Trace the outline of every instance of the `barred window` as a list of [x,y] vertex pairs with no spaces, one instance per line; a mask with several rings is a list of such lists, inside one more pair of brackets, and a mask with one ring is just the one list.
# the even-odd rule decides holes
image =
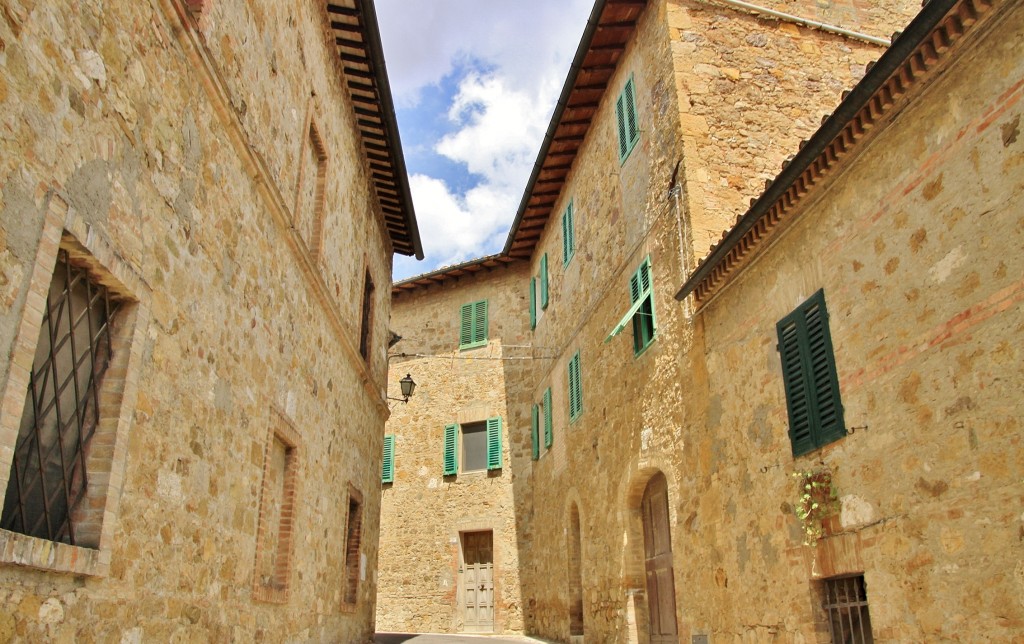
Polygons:
[[90,444],[100,420],[100,388],[112,356],[111,326],[118,312],[119,302],[104,286],[95,282],[85,270],[72,264],[66,250],[61,248],[50,286],[31,373],[8,483],[0,525],[4,529],[57,542],[96,548],[76,535],[76,528],[87,512],[82,503],[89,485],[89,474],[86,467]]
[[874,642],[871,628],[865,584],[863,575],[851,576],[824,580],[824,596],[823,608],[827,614],[832,644],[870,644]]

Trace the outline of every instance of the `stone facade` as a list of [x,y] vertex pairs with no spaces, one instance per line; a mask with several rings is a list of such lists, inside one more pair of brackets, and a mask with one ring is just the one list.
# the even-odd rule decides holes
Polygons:
[[[112,319],[111,363],[98,387],[96,433],[85,448],[89,477],[87,497],[74,513],[78,546],[0,529],[0,641],[134,642],[147,641],[367,641],[373,632],[381,438],[385,417],[386,348],[392,244],[373,185],[324,3],[230,2],[47,2],[5,1],[0,24],[0,344],[11,358],[0,363],[0,492],[7,487],[48,292],[59,254],[108,289],[120,308]],[[375,282],[367,358],[359,354],[365,276]]]
[[[830,33],[747,15],[719,3],[650,2],[641,16],[532,254],[514,283],[440,276],[396,301],[396,319],[436,320],[439,301],[452,317],[459,302],[485,298],[520,303],[521,324],[529,324],[528,281],[548,265],[550,300],[523,344],[531,345],[518,380],[495,370],[481,391],[507,406],[515,516],[525,632],[556,641],[650,642],[650,618],[641,500],[660,473],[666,476],[674,601],[670,605],[680,641],[831,641],[823,599],[828,580],[863,574],[873,636],[885,641],[943,641],[974,637],[1014,642],[1022,628],[1020,516],[1020,358],[1015,344],[1021,328],[1021,104],[1024,70],[1014,49],[1024,27],[1018,1],[930,4],[924,14],[952,11],[957,19],[921,53],[904,53],[917,74],[900,93],[867,105],[874,115],[841,158],[818,162],[818,180],[786,205],[785,220],[702,299],[671,297],[703,264],[699,261],[793,156],[884,49]],[[847,433],[842,438],[794,458],[776,324],[820,289],[824,295]],[[630,278],[649,257],[656,330],[652,344],[636,351],[629,321],[620,335],[610,335],[630,307]],[[836,506],[811,539],[794,513],[803,493],[793,473],[827,471]],[[616,99],[629,79],[635,83],[640,140],[622,164],[616,152]],[[425,426],[411,413],[399,431],[428,439],[429,470],[440,469],[437,431],[457,410],[440,408]],[[530,459],[532,408],[552,388],[553,442]],[[845,16],[862,15],[863,23],[841,25],[873,32],[897,28],[883,3],[851,3]],[[383,537],[381,570],[390,569],[389,552],[401,552],[405,561],[422,557],[417,529]],[[561,214],[571,202],[575,211],[576,254],[563,266]],[[570,415],[568,363],[580,355],[582,412]],[[399,496],[397,485],[383,515],[411,513],[422,496]],[[452,611],[433,579],[411,588]],[[430,405],[455,394],[431,389]],[[493,509],[494,521],[506,521],[507,506]],[[380,592],[398,594],[383,576]],[[458,630],[447,612],[441,628]],[[582,600],[582,628],[572,622]],[[388,606],[399,615],[407,599]],[[392,365],[392,381],[407,370]],[[407,440],[405,453],[421,453]]]

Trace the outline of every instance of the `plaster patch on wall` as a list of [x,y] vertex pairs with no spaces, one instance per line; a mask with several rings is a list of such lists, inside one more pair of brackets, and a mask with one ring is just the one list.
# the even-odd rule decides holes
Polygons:
[[845,528],[858,525],[862,525],[870,523],[874,520],[875,514],[873,506],[861,497],[854,495],[846,495],[841,498],[841,507],[840,520],[841,526]]
[[142,630],[140,627],[136,627],[123,632],[120,640],[120,644],[141,644],[142,640]]
[[941,284],[953,273],[953,271],[963,264],[967,257],[963,252],[961,246],[956,246],[940,260],[933,265],[929,270],[929,275],[934,282]]
[[180,476],[172,471],[162,470],[158,473],[157,488],[157,492],[159,496],[176,501],[183,501],[182,486],[182,481]]
[[649,428],[647,428],[641,431],[641,450],[646,452],[649,448],[651,439],[653,435],[653,431]]

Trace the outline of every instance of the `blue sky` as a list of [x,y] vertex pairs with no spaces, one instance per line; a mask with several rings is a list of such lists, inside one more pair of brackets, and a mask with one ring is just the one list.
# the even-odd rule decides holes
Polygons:
[[425,257],[422,262],[396,255],[393,279],[398,280],[501,250],[516,212],[552,112],[591,9],[593,0],[521,0],[513,3],[489,0],[377,0],[376,8]]

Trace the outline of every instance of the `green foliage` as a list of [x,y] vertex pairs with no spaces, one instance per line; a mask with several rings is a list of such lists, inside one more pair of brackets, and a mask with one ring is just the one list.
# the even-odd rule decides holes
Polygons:
[[802,531],[804,535],[803,545],[813,545],[825,535],[822,520],[838,511],[840,507],[838,492],[833,483],[831,469],[819,469],[817,470],[802,470],[793,472],[792,477],[798,481],[798,499],[794,509],[796,515],[800,522]]

